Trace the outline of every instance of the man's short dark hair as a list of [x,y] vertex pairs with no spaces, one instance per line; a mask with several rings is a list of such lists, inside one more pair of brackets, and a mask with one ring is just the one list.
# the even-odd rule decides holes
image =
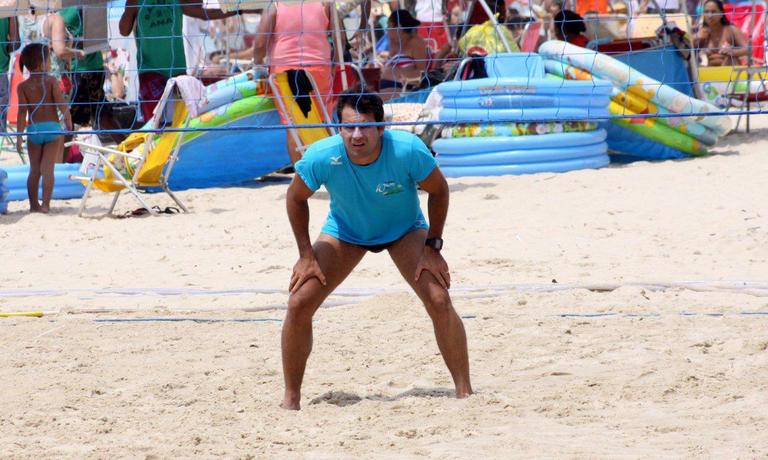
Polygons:
[[355,87],[347,90],[340,95],[337,105],[337,116],[340,123],[342,119],[342,112],[345,107],[350,107],[361,114],[373,114],[375,122],[382,122],[384,118],[383,100],[376,94],[363,92],[365,91],[359,87]]
[[42,65],[45,59],[47,59],[49,55],[49,47],[40,43],[33,43],[24,47],[21,53],[21,61],[22,69],[33,70],[39,69]]

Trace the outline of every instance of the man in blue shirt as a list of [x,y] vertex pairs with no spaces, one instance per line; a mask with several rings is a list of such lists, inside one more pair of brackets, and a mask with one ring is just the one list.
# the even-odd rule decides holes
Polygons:
[[[299,259],[293,268],[287,312],[282,331],[282,350],[285,392],[281,406],[287,409],[300,410],[300,389],[306,365],[312,346],[312,318],[321,303],[350,273],[368,251],[377,252],[387,249],[396,266],[423,302],[433,323],[439,348],[453,378],[457,397],[462,398],[472,395],[466,337],[462,321],[453,308],[449,294],[450,278],[447,264],[441,254],[443,229],[448,210],[449,192],[447,183],[430,152],[421,140],[409,133],[388,130],[369,124],[383,121],[383,102],[377,95],[360,94],[360,89],[347,91],[339,99],[337,109],[342,126],[340,134],[314,143],[295,165],[296,174],[287,192],[287,212],[299,250]],[[309,197],[324,184],[330,196],[330,212],[320,235],[313,246],[309,234]],[[428,206],[429,226],[420,209],[416,186],[429,193]]]

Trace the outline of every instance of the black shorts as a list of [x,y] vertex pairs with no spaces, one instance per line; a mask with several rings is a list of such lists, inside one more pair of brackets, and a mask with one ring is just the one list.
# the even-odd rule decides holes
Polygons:
[[80,125],[90,124],[94,127],[97,127],[98,115],[105,99],[105,95],[103,87],[104,83],[105,75],[104,71],[85,71],[76,74],[77,76],[75,80],[73,89],[74,93],[71,106],[71,114],[73,123]]
[[353,245],[364,249],[370,252],[375,253],[379,253],[389,248],[393,245],[400,240],[396,240],[391,242],[381,244],[371,245],[367,245],[353,244]]

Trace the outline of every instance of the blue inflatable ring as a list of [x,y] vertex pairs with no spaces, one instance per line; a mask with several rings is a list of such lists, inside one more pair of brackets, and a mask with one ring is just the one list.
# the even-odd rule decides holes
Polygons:
[[596,144],[572,147],[519,150],[484,153],[469,153],[465,155],[438,155],[437,159],[441,166],[478,166],[519,164],[569,160],[605,155],[607,151],[607,144],[603,142]]
[[[80,164],[56,164],[54,171],[54,182],[53,199],[68,199],[79,198],[83,196],[85,189],[81,182],[69,180],[69,176],[78,172]],[[21,201],[28,200],[28,195],[26,182],[29,174],[29,165],[8,167],[6,170],[9,176],[6,180],[6,185],[9,191],[7,201]],[[42,197],[42,182],[41,180],[39,196]]]
[[522,77],[514,78],[506,77],[504,78],[485,78],[470,80],[459,80],[441,83],[437,87],[438,92],[445,97],[462,97],[496,95],[543,95],[570,96],[605,96],[610,97],[613,87],[611,83],[603,80],[587,81],[554,79],[550,78],[526,78]]
[[609,119],[611,115],[606,106],[601,107],[577,108],[570,107],[511,109],[457,109],[445,108],[440,111],[439,120],[446,122],[460,122],[464,123],[479,122],[517,122],[540,121],[573,121]]
[[581,169],[594,169],[603,167],[609,164],[609,159],[608,155],[604,154],[598,156],[568,160],[535,163],[530,163],[506,165],[482,166],[450,166],[440,167],[443,174],[448,177],[481,176],[515,175],[540,173],[545,172],[558,173]]
[[558,149],[597,144],[606,141],[607,132],[602,129],[585,132],[545,134],[540,135],[516,136],[471,137],[459,138],[441,138],[433,142],[432,147],[439,155],[463,155],[531,149]]
[[466,97],[444,97],[441,104],[445,108],[468,109],[513,109],[546,108],[574,107],[579,108],[604,108],[608,106],[610,101],[609,97],[604,95],[572,97],[561,97],[553,95],[505,95],[474,96]]

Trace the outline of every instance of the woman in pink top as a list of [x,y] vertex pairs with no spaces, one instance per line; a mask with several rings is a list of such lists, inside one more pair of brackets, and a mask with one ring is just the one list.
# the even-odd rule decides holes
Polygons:
[[[332,95],[332,64],[331,45],[328,39],[328,34],[331,29],[330,3],[304,2],[300,4],[284,4],[275,2],[263,13],[254,44],[254,64],[263,65],[268,51],[267,63],[272,74],[292,69],[303,69],[312,75],[318,90],[330,113],[329,101]],[[300,158],[293,138],[288,134],[287,143],[290,157],[294,163]]]

